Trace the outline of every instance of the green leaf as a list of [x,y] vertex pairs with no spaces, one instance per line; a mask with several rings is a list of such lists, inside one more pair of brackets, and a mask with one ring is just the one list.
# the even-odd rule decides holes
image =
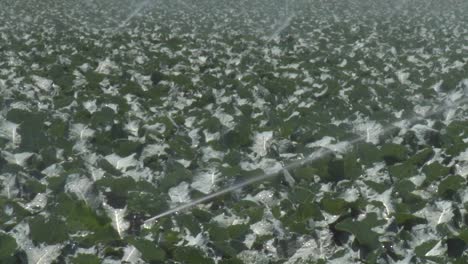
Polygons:
[[66,220],[66,229],[68,233],[75,233],[81,231],[92,231],[92,233],[87,236],[74,238],[79,241],[84,245],[92,246],[99,242],[106,242],[118,239],[118,235],[111,224],[111,220],[105,215],[99,215],[92,210],[89,206],[82,201],[76,200],[71,198],[65,194],[58,194],[56,200],[57,202],[51,210],[52,214],[63,216]]
[[[122,96],[118,95],[106,95],[108,96],[98,98],[98,103],[112,103],[117,105],[117,108],[115,114],[115,119],[119,121],[119,117],[123,116],[130,111],[130,108],[128,104],[126,99]],[[115,122],[112,123],[116,124]],[[120,82],[119,85],[120,87]],[[111,109],[113,112],[112,108]]]
[[460,239],[461,238],[451,237],[453,238],[449,238],[446,240],[447,248],[447,255],[451,258],[459,258],[465,251],[467,247],[467,245],[464,240]]
[[245,236],[250,230],[250,225],[244,224],[239,224],[235,225],[231,225],[227,227],[227,230],[230,238],[232,239],[239,240],[243,240]]
[[456,191],[464,186],[466,182],[464,178],[458,175],[452,175],[454,176],[449,176],[446,178],[439,184],[438,189],[438,194],[442,197],[447,199],[451,199],[452,197],[456,192]]
[[102,169],[108,173],[115,176],[119,176],[122,175],[122,172],[116,168],[108,161],[104,158],[102,158],[98,160],[97,165]]
[[95,112],[92,117],[92,122],[93,126],[101,126],[112,125],[114,122],[115,117],[114,119],[115,114],[114,110],[109,107],[103,107],[103,108]]
[[48,183],[47,186],[47,187],[55,193],[60,193],[64,191],[64,187],[66,183],[67,177],[67,175],[62,175],[58,176],[52,177],[47,177],[46,179]]
[[468,263],[468,256],[464,255],[463,255],[460,257],[455,259],[452,263],[455,264],[464,264]]
[[175,135],[169,142],[169,147],[167,151],[168,153],[173,155],[175,158],[179,159],[194,160],[195,158],[195,151],[192,149],[191,144],[191,139],[188,137],[184,137],[179,135]]
[[122,86],[119,91],[122,93],[120,94],[132,94],[139,97],[144,98],[145,94],[145,93],[141,87],[137,84],[134,82],[130,81],[126,81]]
[[163,194],[156,190],[153,192],[142,191],[136,190],[137,191],[132,191],[128,193],[127,204],[128,211],[131,212],[143,213],[143,214],[152,216],[160,213],[170,208],[167,203],[168,198]]
[[198,219],[198,221],[203,222],[201,223],[208,222],[213,218],[213,216],[209,211],[201,210],[203,209],[193,208],[191,212],[194,217]]
[[362,221],[363,223],[372,228],[375,227],[382,225],[383,225],[387,222],[384,220],[379,220],[379,219],[376,213],[368,213],[364,219]]
[[251,142],[251,138],[250,136],[251,132],[250,125],[246,123],[244,124],[240,124],[234,129],[228,131],[222,135],[221,141],[224,145],[230,149],[249,146]]
[[408,213],[395,213],[395,217],[397,225],[402,226],[407,230],[409,230],[414,226],[420,224],[427,224],[427,220],[423,218],[418,217]]
[[185,75],[178,75],[176,76],[172,76],[170,77],[171,81],[175,83],[177,85],[181,87],[187,88],[191,88],[193,85],[190,77]]
[[164,231],[161,236],[162,237],[162,241],[160,242],[160,246],[167,252],[171,252],[176,248],[178,243],[182,238],[182,237],[178,232],[172,231]]
[[0,229],[6,231],[15,226],[18,222],[22,221],[25,217],[30,215],[30,212],[25,209],[20,205],[12,200],[7,199],[3,197],[0,197]]
[[24,185],[24,189],[25,191],[34,195],[39,194],[37,193],[42,193],[46,191],[46,186],[42,184],[38,181],[35,179],[29,179],[25,181]]
[[66,122],[60,119],[56,119],[52,120],[50,125],[47,129],[46,132],[51,144],[51,147],[54,147],[59,149],[63,149],[65,155],[69,155],[69,153],[71,153],[73,145],[68,139],[69,137],[69,123]]
[[461,138],[457,138],[456,142],[455,142],[449,146],[447,146],[446,153],[448,155],[453,157],[458,155],[462,152],[466,150],[468,147],[468,143],[463,142]]
[[387,184],[383,183],[379,183],[372,181],[368,180],[364,180],[365,184],[380,194],[386,191],[389,187]]
[[125,140],[117,140],[113,145],[113,149],[116,154],[122,157],[126,157],[134,153],[140,154],[143,148],[143,144],[139,142],[135,141]]
[[317,221],[320,221],[324,219],[319,206],[317,203],[303,203],[298,206],[297,211],[297,215],[298,219],[303,220],[307,220],[311,218]]
[[204,255],[204,253],[200,250],[196,248],[192,247],[187,247],[181,246],[183,247],[177,247],[174,252],[174,259],[183,263],[204,263],[208,264],[213,263],[215,262],[210,258]]
[[20,128],[17,133],[21,135],[21,142],[20,146],[23,151],[38,152],[43,148],[49,146],[49,140],[46,136],[42,128],[44,127],[45,115],[41,112],[29,112],[25,110],[19,109],[13,109],[7,112],[7,120],[11,121],[15,123],[20,124]]
[[346,212],[348,208],[348,204],[345,200],[338,198],[332,198],[326,197],[321,200],[321,205],[324,211],[331,214],[336,215],[340,215]]
[[224,259],[220,260],[219,264],[244,264],[244,262],[239,259],[236,257],[237,258]]
[[380,160],[382,154],[376,146],[370,143],[362,142],[360,142],[356,144],[356,150],[361,162],[366,165],[371,165],[376,162]]
[[160,184],[161,191],[165,192],[169,190],[169,188],[173,187],[179,184],[180,182],[185,181],[190,181],[192,177],[192,173],[181,165],[181,164],[177,162],[173,162],[173,163],[168,165],[167,169],[167,173],[164,177],[160,182],[159,184]]
[[405,179],[400,181],[395,184],[395,188],[394,191],[398,193],[400,195],[405,195],[410,193],[415,190],[416,186],[415,187],[414,183],[409,180]]
[[[379,235],[370,229],[374,226],[371,224],[370,226],[369,223],[370,222],[365,220],[360,222],[351,220],[350,218],[347,218],[339,223],[334,227],[338,230],[354,234],[356,238],[360,245],[372,250],[377,250],[380,246]],[[374,220],[376,219],[371,219]]]
[[209,226],[208,232],[212,241],[226,241],[230,239],[228,231],[226,228],[222,227],[215,223],[211,223],[207,225]]
[[260,221],[262,218],[264,214],[264,207],[257,204],[251,201],[243,200],[240,201],[234,204],[233,209],[235,213],[241,217],[249,217],[250,221],[250,223],[254,223]]
[[224,258],[231,258],[236,256],[240,251],[239,249],[239,251],[232,247],[230,243],[227,241],[214,241],[213,246],[217,255],[221,255]]
[[88,254],[84,254],[80,253],[75,257],[71,259],[71,262],[74,264],[97,264],[101,263],[99,257],[95,255]]
[[196,218],[194,216],[186,214],[181,214],[183,215],[178,215],[174,217],[177,223],[180,227],[187,228],[193,235],[197,234],[201,232],[200,224]]
[[346,179],[353,180],[357,178],[361,175],[363,171],[362,170],[361,165],[358,161],[358,156],[355,154],[351,153],[344,156],[343,161],[344,159],[344,176]]
[[59,219],[57,216],[53,215],[47,219],[41,215],[37,215],[29,221],[30,235],[32,240],[37,243],[55,244],[63,242],[68,239],[68,234],[65,222]]
[[141,252],[143,260],[150,262],[162,262],[167,259],[166,258],[166,252],[162,249],[154,242],[143,239],[132,239],[128,242],[131,244],[139,251]]
[[399,212],[415,212],[420,210],[426,206],[428,201],[419,196],[413,193],[409,192],[406,193],[401,193],[400,196],[402,198],[402,202],[396,205],[399,209],[400,208]]
[[96,187],[103,192],[107,199],[109,204],[115,208],[123,208],[127,203],[128,196],[130,190],[135,190],[136,184],[133,178],[129,177],[121,177],[117,178],[109,177],[105,177],[95,182]]
[[337,182],[344,179],[345,177],[345,164],[343,160],[341,159],[333,159],[329,161],[328,166],[328,177],[325,179],[328,181]]
[[458,236],[458,238],[462,239],[467,245],[468,243],[468,228],[463,228],[465,229],[462,229]]
[[160,83],[150,88],[145,92],[145,97],[150,99],[155,103],[161,102],[161,97],[163,97],[167,96],[169,91],[171,90],[171,86],[168,84],[164,83]]
[[418,173],[416,166],[408,162],[403,163],[389,166],[388,169],[390,176],[399,179],[404,179],[417,175]]
[[430,251],[439,241],[437,240],[429,240],[422,243],[415,248],[415,251],[414,251],[417,257],[424,258],[426,253]]
[[383,159],[387,162],[387,164],[391,165],[395,163],[404,161],[407,157],[408,152],[406,148],[404,146],[397,144],[390,143],[386,143],[381,147],[382,155]]
[[289,199],[294,203],[301,203],[299,204],[311,202],[315,195],[311,188],[305,188],[301,186],[295,186],[293,190],[289,195]]
[[41,160],[40,158],[40,163],[38,167],[38,171],[39,169],[40,171],[48,167],[53,164],[58,162],[57,156],[57,152],[55,147],[49,146],[49,147],[42,149],[39,154],[40,154]]
[[90,88],[94,88],[95,90],[98,86],[99,88],[99,83],[103,80],[105,76],[97,72],[93,71],[88,71],[85,73],[84,74],[90,86]]
[[420,151],[414,155],[409,159],[409,162],[419,167],[423,165],[434,156],[434,151],[431,149],[433,148],[427,148]]
[[[332,156],[334,155],[325,155],[325,156],[313,162],[312,162],[311,166],[315,168],[317,171],[316,173],[323,181],[328,182],[335,182],[343,178],[344,174],[343,176],[344,165],[342,160],[337,160]],[[333,168],[334,165],[338,166],[338,168]],[[315,152],[315,149],[310,150]]]
[[302,179],[309,180],[313,179],[314,175],[317,175],[318,170],[317,169],[312,167],[304,166],[305,167],[300,167],[294,170],[294,174],[296,177],[296,179]]
[[10,257],[11,256],[15,253],[17,248],[17,244],[15,239],[9,235],[4,233],[0,233],[0,262],[2,258]]
[[224,156],[224,162],[225,162],[233,166],[237,165],[240,163],[241,159],[241,155],[239,151],[240,150],[232,149],[234,150],[230,150],[227,155]]
[[426,176],[426,180],[427,184],[430,184],[437,180],[441,177],[448,175],[450,172],[450,168],[446,167],[442,165],[438,162],[437,161],[425,166],[424,166],[422,170]]
[[161,81],[166,79],[166,76],[162,73],[158,71],[155,71],[151,73],[151,80],[154,86],[155,85],[156,85]]
[[447,135],[451,136],[452,137],[463,137],[468,135],[468,121],[464,120],[454,120],[448,125],[446,129]]

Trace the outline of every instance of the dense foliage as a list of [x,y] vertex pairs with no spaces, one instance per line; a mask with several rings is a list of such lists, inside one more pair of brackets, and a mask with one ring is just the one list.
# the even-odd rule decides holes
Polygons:
[[[140,1],[126,0],[41,1],[25,0],[0,0],[0,263],[426,263],[467,263],[468,231],[468,123],[467,118],[468,65],[468,1],[380,0],[273,0],[239,1],[217,0]],[[299,159],[311,161],[268,180],[258,182],[173,215],[166,216],[147,226],[144,221],[169,209],[265,173],[276,171]]]

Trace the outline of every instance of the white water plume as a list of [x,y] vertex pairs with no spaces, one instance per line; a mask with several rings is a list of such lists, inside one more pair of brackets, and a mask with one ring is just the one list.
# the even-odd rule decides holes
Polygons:
[[[257,182],[265,180],[295,169],[324,157],[327,155],[332,154],[336,151],[349,149],[347,148],[339,148],[335,149],[331,148],[320,148],[308,157],[296,161],[273,172],[263,174],[247,179],[246,180],[220,190],[182,205],[173,208],[148,219],[144,223],[146,227],[155,221],[161,218],[205,202],[222,195],[226,194]],[[379,130],[379,135],[389,132],[395,129],[396,124],[400,124],[404,121],[405,126],[410,126],[415,122],[419,120],[428,118],[434,115],[455,109],[456,107],[468,102],[468,98],[466,98],[466,93],[462,97],[458,97],[457,100],[452,100],[448,94],[447,100],[441,105],[431,111],[427,111],[424,115],[415,115],[412,117],[405,120],[399,120]],[[369,135],[365,134],[351,140],[340,142],[334,145],[342,145],[351,146],[358,142],[367,140],[368,136]]]
[[269,41],[278,37],[280,33],[284,31],[290,24],[294,16],[292,15],[290,15],[288,16],[280,22],[278,26],[275,30],[267,39]]
[[292,20],[294,17],[294,13],[291,13],[290,11],[289,4],[289,0],[286,0],[285,3],[285,14],[281,21],[276,25],[276,29],[273,32],[273,33],[268,36],[267,40],[270,41],[276,38],[290,25]]
[[147,0],[137,5],[136,9],[124,20],[121,22],[117,28],[118,29],[125,27],[129,21],[139,14],[143,9],[145,7],[152,1],[149,0]]

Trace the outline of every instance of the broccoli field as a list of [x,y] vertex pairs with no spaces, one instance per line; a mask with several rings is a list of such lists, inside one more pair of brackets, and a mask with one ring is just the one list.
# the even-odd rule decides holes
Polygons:
[[89,0],[0,0],[0,263],[77,263],[211,263],[215,264],[268,263],[382,263],[468,263],[468,1],[378,0]]

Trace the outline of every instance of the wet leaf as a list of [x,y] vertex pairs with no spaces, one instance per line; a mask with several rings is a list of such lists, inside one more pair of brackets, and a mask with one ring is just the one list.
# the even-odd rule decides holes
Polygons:
[[380,247],[379,234],[378,234],[370,229],[383,223],[378,220],[375,214],[372,213],[367,215],[363,221],[353,221],[352,219],[348,218],[338,223],[335,227],[336,229],[354,234],[356,238],[360,245],[369,249],[374,250],[378,249]]
[[178,247],[174,252],[174,259],[183,263],[214,263],[214,262],[211,258],[207,257],[203,254],[203,252],[196,248],[192,247]]
[[466,182],[464,178],[458,175],[453,175],[455,176],[449,176],[442,181],[440,183],[438,187],[438,193],[441,197],[449,199],[453,199],[452,198],[456,191],[462,187],[466,184]]
[[32,240],[37,243],[45,243],[51,245],[60,243],[66,241],[69,237],[67,228],[65,222],[61,220],[56,216],[52,216],[48,218],[39,215],[29,220],[30,235]]
[[413,226],[421,224],[427,224],[427,220],[423,218],[418,217],[408,213],[396,213],[395,215],[396,223],[401,226],[403,226],[406,230],[410,230]]
[[0,233],[0,261],[4,258],[13,256],[17,249],[17,244],[14,238],[9,235],[4,233]]
[[99,264],[100,262],[100,258],[99,260],[98,256],[89,254],[78,254],[77,256],[71,259],[71,262],[74,264]]
[[395,164],[395,163],[404,161],[407,157],[408,153],[407,154],[407,149],[403,146],[396,144],[391,144],[387,143],[382,146],[381,150],[383,159],[390,165]]
[[144,260],[150,262],[162,262],[167,259],[166,258],[166,254],[164,250],[158,247],[156,243],[154,242],[143,239],[132,239],[128,242],[131,244],[139,251],[140,251]]

